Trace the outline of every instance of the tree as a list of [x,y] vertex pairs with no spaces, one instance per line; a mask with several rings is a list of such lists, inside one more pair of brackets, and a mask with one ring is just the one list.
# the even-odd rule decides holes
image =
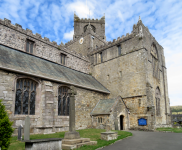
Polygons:
[[0,136],[1,150],[7,150],[10,144],[11,136],[14,130],[12,127],[13,122],[10,121],[7,113],[5,109],[5,107],[2,103],[2,100],[0,100]]

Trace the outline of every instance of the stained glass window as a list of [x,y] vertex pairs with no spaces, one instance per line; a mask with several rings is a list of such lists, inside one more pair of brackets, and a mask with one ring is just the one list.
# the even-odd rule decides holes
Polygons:
[[18,79],[17,82],[16,87],[16,91],[15,108],[15,114],[35,115],[35,103],[36,93],[36,89],[37,83],[35,81],[28,79]]
[[69,111],[70,101],[68,91],[68,87],[63,86],[59,88],[58,93],[59,94],[58,97],[58,115],[67,116],[69,116]]

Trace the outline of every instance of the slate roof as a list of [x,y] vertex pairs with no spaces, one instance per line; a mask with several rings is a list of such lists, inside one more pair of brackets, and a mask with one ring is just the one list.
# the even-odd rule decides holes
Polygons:
[[0,69],[3,69],[12,71],[25,74],[50,80],[50,81],[54,81],[68,84],[88,89],[105,93],[110,93],[110,91],[106,89],[103,85],[90,75],[77,71],[61,65],[55,63],[33,55],[29,54],[1,45],[0,46]]
[[91,113],[91,115],[108,114],[110,114],[112,109],[116,104],[118,100],[118,98],[114,98],[116,99],[103,99],[99,101]]

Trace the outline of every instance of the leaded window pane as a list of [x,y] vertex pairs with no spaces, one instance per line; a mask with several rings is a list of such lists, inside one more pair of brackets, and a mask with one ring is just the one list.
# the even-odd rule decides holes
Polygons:
[[15,114],[27,114],[34,115],[35,113],[35,106],[36,90],[36,84],[33,80],[25,79],[19,79],[17,80],[16,91],[15,108]]
[[62,115],[61,111],[63,110],[60,108],[62,108],[61,105],[62,107],[61,102],[61,95],[59,95],[58,98],[58,115]]
[[29,42],[27,40],[26,48],[26,52],[29,52]]
[[61,87],[60,87],[58,91],[58,95],[59,93],[58,98],[58,115],[69,115],[69,109],[70,101],[68,91],[68,87],[63,87],[65,86]]
[[29,92],[27,91],[24,92],[23,101],[23,114],[28,114],[28,104],[29,96]]
[[31,94],[30,99],[30,115],[34,115],[35,113],[35,96],[36,94],[34,90]]
[[33,54],[33,43],[31,43],[30,46],[30,53]]
[[63,115],[66,115],[66,96],[64,96],[63,99]]
[[15,107],[15,114],[21,114],[21,102],[22,96],[22,92],[19,88],[16,92],[16,96]]
[[70,102],[70,98],[68,96],[67,101],[67,115],[69,115],[69,110]]

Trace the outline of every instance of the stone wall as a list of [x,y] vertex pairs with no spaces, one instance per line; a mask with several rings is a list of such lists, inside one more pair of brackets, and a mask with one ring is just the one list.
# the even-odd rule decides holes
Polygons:
[[0,44],[16,49],[22,51],[26,52],[26,43],[27,39],[28,39],[34,42],[33,53],[33,55],[43,58],[56,63],[61,64],[61,60],[60,55],[62,53],[66,55],[66,66],[71,68],[77,70],[87,73],[91,72],[90,71],[90,64],[88,59],[85,55],[84,57],[80,54],[72,50],[66,49],[63,44],[58,46],[56,42],[50,42],[48,38],[44,37],[46,38],[43,39],[40,34],[33,34],[31,30],[27,29],[27,30],[22,29],[21,25],[15,24],[17,25],[12,25],[10,20],[5,19],[4,21],[0,19]]
[[[11,120],[14,121],[13,127],[15,128],[14,134],[17,134],[17,127],[22,124],[23,126],[26,115],[14,115],[15,107],[16,82],[17,79],[22,78],[28,78],[33,80],[37,82],[36,94],[35,111],[35,115],[29,115],[31,124],[31,128],[30,133],[48,133],[58,131],[68,131],[69,127],[69,116],[58,116],[58,88],[61,86],[67,86],[69,85],[60,84],[53,82],[47,81],[37,78],[31,77],[4,71],[0,70],[0,99],[3,99],[3,103],[5,106]],[[81,129],[90,128],[92,123],[92,119],[90,113],[93,109],[99,100],[109,96],[98,92],[86,90],[87,89],[76,88],[77,92],[75,104],[76,108],[76,129]]]
[[[146,75],[145,67],[146,53],[145,49],[143,49],[122,55],[118,57],[102,63],[98,64],[93,67],[93,76],[99,81],[110,91],[111,91],[110,97],[116,97],[120,94],[123,98],[128,97],[140,95],[146,95],[146,85],[145,81]],[[111,53],[109,54],[115,54],[113,53],[115,52]]]

